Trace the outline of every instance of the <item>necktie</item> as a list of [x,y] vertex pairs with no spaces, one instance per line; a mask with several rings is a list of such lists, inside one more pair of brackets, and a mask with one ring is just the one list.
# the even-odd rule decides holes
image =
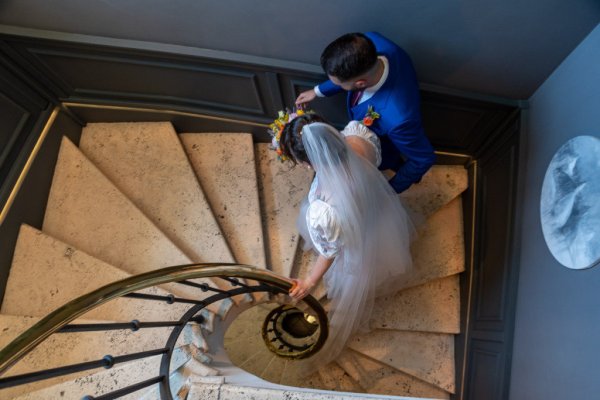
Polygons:
[[352,97],[351,106],[353,107],[357,105],[364,91],[365,90],[358,90],[353,92]]

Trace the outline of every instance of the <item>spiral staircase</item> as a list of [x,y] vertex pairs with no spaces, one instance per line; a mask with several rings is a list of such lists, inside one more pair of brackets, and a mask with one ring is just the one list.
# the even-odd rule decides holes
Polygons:
[[[302,252],[295,222],[301,200],[308,190],[312,172],[279,163],[266,143],[253,143],[252,135],[243,133],[177,133],[169,122],[140,123],[92,123],[84,127],[79,147],[63,138],[41,231],[25,224],[21,227],[0,316],[0,348],[62,304],[110,283],[160,268],[203,262],[247,264],[288,278],[307,275],[314,255]],[[461,194],[467,187],[467,172],[461,165],[434,166],[421,182],[400,196],[410,210],[424,219],[412,249],[415,267],[399,282],[397,294],[378,298],[370,321],[374,331],[354,337],[339,358],[306,376],[300,372],[303,361],[274,355],[265,344],[263,322],[271,311],[289,300],[283,295],[266,291],[224,298],[205,307],[202,319],[185,325],[174,349],[169,370],[171,396],[176,399],[329,399],[398,397],[448,399],[455,390],[454,337],[460,330],[459,274],[465,270]],[[145,330],[126,329],[53,335],[11,368],[2,378],[101,358],[105,354],[140,352],[162,347],[171,327],[155,327]],[[51,399],[102,398],[102,394],[150,378],[149,371],[156,367],[158,355],[88,371],[58,376],[0,390],[0,398]],[[96,308],[74,321],[80,324],[177,319],[185,312],[187,306],[128,297]],[[145,290],[147,296],[199,298],[196,287],[168,284]],[[118,398],[145,399],[161,398],[156,383]],[[214,285],[215,291],[231,289],[231,281],[207,278],[195,282]],[[321,285],[312,294],[327,308],[325,292]]]

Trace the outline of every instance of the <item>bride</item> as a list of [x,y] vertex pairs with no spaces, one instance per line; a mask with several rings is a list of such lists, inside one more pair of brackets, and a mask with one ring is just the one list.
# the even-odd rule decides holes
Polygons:
[[382,161],[378,137],[359,121],[351,121],[341,133],[314,113],[301,112],[289,116],[287,123],[275,124],[273,144],[281,158],[313,169],[316,173],[309,192],[303,203],[297,224],[306,244],[319,254],[308,277],[297,280],[289,295],[297,300],[304,298],[318,282],[323,279],[331,306],[329,314],[330,332],[329,337],[320,355],[329,361],[337,357],[352,334],[369,329],[369,318],[375,297],[394,292],[394,284],[397,278],[411,268],[412,262],[409,247],[414,228],[397,195],[376,166]]

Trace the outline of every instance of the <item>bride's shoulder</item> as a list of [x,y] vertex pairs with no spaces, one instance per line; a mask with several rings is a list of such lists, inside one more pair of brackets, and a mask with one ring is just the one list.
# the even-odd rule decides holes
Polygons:
[[349,146],[358,154],[372,162],[377,167],[381,162],[381,145],[378,136],[370,129],[358,121],[353,120],[349,122],[341,132],[346,139]]

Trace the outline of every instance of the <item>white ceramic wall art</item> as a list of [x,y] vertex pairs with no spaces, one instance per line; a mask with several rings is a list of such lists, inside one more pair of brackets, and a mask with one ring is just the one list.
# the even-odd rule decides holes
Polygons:
[[540,209],[542,229],[546,243],[553,256],[565,267],[573,269],[585,269],[600,264],[600,139],[592,136],[577,136],[567,141],[554,155],[546,172],[542,188]]

